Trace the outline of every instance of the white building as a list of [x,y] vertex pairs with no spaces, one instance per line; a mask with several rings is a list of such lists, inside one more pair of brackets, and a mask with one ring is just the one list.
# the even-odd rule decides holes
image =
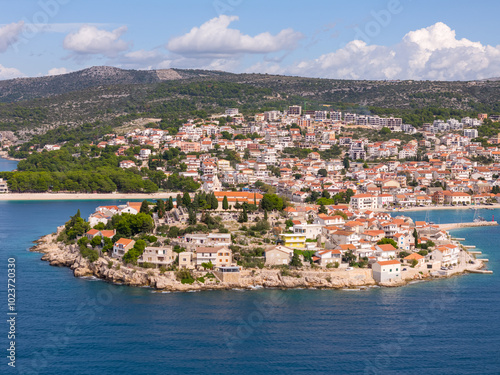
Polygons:
[[378,261],[372,265],[373,277],[376,282],[401,281],[401,264],[399,260],[389,260],[387,261]]

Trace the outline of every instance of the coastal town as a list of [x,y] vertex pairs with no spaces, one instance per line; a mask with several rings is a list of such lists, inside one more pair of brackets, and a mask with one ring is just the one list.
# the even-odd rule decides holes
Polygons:
[[[157,191],[150,201],[128,203],[124,205],[99,206],[75,232],[66,224],[54,241],[60,244],[44,257],[55,264],[85,263],[75,268],[75,274],[81,276],[92,274],[119,282],[153,286],[162,289],[169,285],[238,286],[287,286],[287,278],[303,286],[334,286],[335,281],[349,285],[400,285],[413,280],[479,270],[484,264],[437,224],[414,220],[397,212],[406,208],[482,206],[493,205],[500,200],[500,171],[498,138],[490,139],[491,147],[474,140],[478,137],[477,127],[489,116],[481,113],[477,118],[438,120],[419,129],[402,123],[402,118],[357,115],[335,111],[308,111],[299,106],[290,106],[286,112],[272,111],[256,114],[251,121],[246,121],[236,108],[227,109],[225,113],[206,120],[191,120],[181,126],[176,135],[152,126],[156,119],[144,119],[141,126],[121,135],[109,134],[91,147],[98,149],[111,149],[120,159],[118,168],[127,170],[147,168],[161,174],[168,182],[173,175],[191,182],[192,193],[165,192],[165,201]],[[140,230],[124,230],[125,222],[116,217],[146,215],[148,219]],[[32,148],[31,153],[58,152],[65,145],[44,145],[43,150]],[[127,267],[136,270],[148,269],[140,280],[127,278]],[[387,140],[379,141],[354,135],[366,130]],[[473,226],[497,224],[478,216]],[[1,180],[0,188],[8,194],[8,182]],[[498,121],[498,116],[490,116],[490,121]],[[315,282],[307,282],[313,272]],[[104,261],[105,267],[94,266]]]

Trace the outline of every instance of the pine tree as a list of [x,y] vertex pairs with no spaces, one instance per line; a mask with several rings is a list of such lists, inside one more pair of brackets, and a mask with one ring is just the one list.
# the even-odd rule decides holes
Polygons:
[[188,208],[191,207],[191,198],[188,192],[184,192],[182,199],[182,203],[184,206]]
[[182,198],[181,194],[177,194],[176,199],[176,204],[177,208],[181,207],[182,205]]
[[188,215],[188,224],[191,225],[195,225],[197,222],[196,212],[194,210],[190,209],[189,208]]
[[229,208],[227,196],[224,196],[222,204],[223,209],[226,210]]
[[144,200],[141,205],[140,211],[141,213],[145,213],[149,214],[149,205],[147,200]]
[[264,211],[264,220],[267,221],[268,219],[268,215],[267,211]]
[[217,210],[218,208],[218,201],[214,193],[212,193],[211,198],[211,209],[213,210]]
[[242,211],[237,221],[241,223],[248,222],[248,217],[246,209],[246,206],[244,206]]
[[323,205],[325,204],[320,204],[320,206],[318,212],[318,213],[323,214],[327,214],[328,211],[327,210],[325,206]]
[[166,206],[166,211],[170,211],[174,208],[173,201],[173,199],[171,195],[167,201]]
[[158,216],[159,218],[163,218],[165,213],[165,202],[161,199],[160,198],[157,202],[157,210]]

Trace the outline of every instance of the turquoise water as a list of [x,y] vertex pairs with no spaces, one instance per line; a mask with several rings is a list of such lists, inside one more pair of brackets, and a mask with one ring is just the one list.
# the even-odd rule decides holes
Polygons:
[[[16,371],[6,366],[7,359],[3,356],[0,373],[54,374],[233,374],[500,374],[500,257],[499,252],[500,228],[472,228],[452,232],[456,236],[466,238],[465,244],[475,244],[489,259],[494,275],[470,275],[439,281],[418,283],[401,288],[375,288],[364,291],[308,290],[290,290],[220,291],[193,293],[154,293],[150,289],[110,285],[102,281],[74,278],[70,269],[52,267],[39,259],[41,255],[26,251],[37,237],[53,231],[80,208],[83,216],[88,215],[97,205],[119,203],[115,201],[66,201],[40,202],[0,202],[0,271],[0,285],[6,285],[7,258],[16,257],[17,282]],[[0,319],[0,345],[8,349],[6,319]],[[456,217],[453,211],[432,211],[443,220]],[[1,287],[0,303],[6,307],[6,287]]]
[[17,168],[17,161],[13,161],[1,158],[0,159],[0,172],[3,171],[11,171]]

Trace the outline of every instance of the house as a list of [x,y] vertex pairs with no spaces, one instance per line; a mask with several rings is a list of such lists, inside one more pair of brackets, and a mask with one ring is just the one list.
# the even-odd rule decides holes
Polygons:
[[146,247],[143,253],[139,259],[138,258],[138,263],[141,264],[147,263],[156,265],[157,266],[168,266],[172,264],[175,260],[177,254],[173,252],[172,247]]
[[280,236],[282,240],[285,247],[296,248],[298,249],[305,248],[306,239],[306,235],[300,234],[295,234],[283,233],[285,234],[280,234]]
[[135,245],[135,241],[131,239],[121,238],[116,242],[114,243],[112,256],[116,258],[120,258],[121,259],[126,252],[131,249]]
[[370,194],[359,194],[352,196],[350,202],[350,206],[355,210],[373,210],[378,208],[378,202],[377,197]]
[[336,249],[337,250],[326,250],[318,251],[315,253],[315,257],[317,257],[317,263],[321,266],[326,266],[329,264],[333,264],[338,263],[338,265],[340,265],[342,261],[342,255],[341,251]]
[[124,160],[120,162],[120,168],[125,168],[123,169],[131,168],[136,166],[134,162],[130,160]]
[[195,255],[193,252],[187,251],[185,252],[181,252],[179,255],[179,268],[181,269],[185,268],[186,269],[194,269],[195,267]]
[[380,245],[375,245],[376,253],[377,256],[382,260],[395,259],[397,255],[397,249],[392,246],[394,245],[388,244],[382,244]]
[[197,247],[195,251],[196,257],[196,266],[201,267],[203,263],[207,263],[211,262],[215,266],[219,267],[232,266],[232,251],[228,247],[224,246],[216,246],[214,247]]
[[442,266],[446,266],[457,265],[459,261],[460,250],[458,246],[453,244],[448,244],[439,246],[435,250],[430,253],[430,260],[436,260],[441,262]]
[[265,250],[265,266],[271,265],[269,266],[278,265],[288,265],[293,257],[293,249],[289,248],[285,246],[278,245]]
[[294,234],[301,234],[306,236],[306,239],[316,239],[318,235],[322,235],[322,225],[318,224],[295,224],[292,229]]
[[319,214],[314,220],[314,224],[319,224],[323,226],[340,225],[344,225],[345,221],[343,217],[339,215],[330,216],[323,214]]
[[375,281],[380,283],[394,281],[401,281],[401,264],[399,260],[388,260],[386,261],[378,261],[373,263],[372,267],[373,277]]
[[425,261],[425,257],[417,253],[412,253],[404,258],[405,263],[406,263],[410,265],[416,260],[417,262],[416,267],[419,267],[423,265]]

